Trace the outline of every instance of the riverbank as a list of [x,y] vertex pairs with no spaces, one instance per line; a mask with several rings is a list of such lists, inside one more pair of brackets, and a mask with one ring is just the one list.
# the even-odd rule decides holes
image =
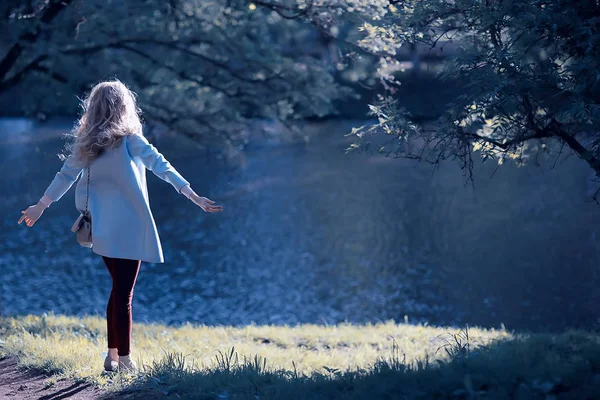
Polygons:
[[0,318],[0,356],[17,357],[21,368],[52,375],[43,381],[46,388],[58,384],[97,390],[98,399],[126,394],[130,397],[155,398],[171,396],[186,398],[294,399],[299,398],[355,399],[374,398],[461,398],[484,395],[488,398],[543,398],[548,395],[584,399],[600,392],[600,338],[596,333],[572,332],[557,335],[521,335],[501,330],[443,328],[390,322],[358,326],[349,324],[330,325],[266,326],[249,325],[242,327],[184,325],[174,328],[156,324],[134,324],[134,356],[144,368],[140,375],[108,374],[101,372],[105,340],[104,320],[96,317],[77,318],[60,316]]

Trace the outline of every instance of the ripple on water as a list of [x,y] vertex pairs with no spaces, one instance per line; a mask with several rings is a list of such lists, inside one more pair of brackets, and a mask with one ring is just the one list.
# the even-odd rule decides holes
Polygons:
[[[165,264],[144,264],[135,290],[135,320],[175,324],[185,322],[208,324],[275,324],[369,322],[391,319],[438,324],[471,323],[496,326],[505,321],[508,327],[561,326],[578,321],[587,326],[593,325],[593,307],[571,294],[573,285],[597,300],[600,277],[586,275],[600,260],[595,231],[600,219],[597,212],[560,193],[578,176],[587,176],[586,168],[572,167],[564,184],[555,176],[539,176],[540,186],[529,189],[518,185],[527,173],[507,167],[508,173],[480,183],[475,191],[465,187],[460,171],[448,168],[432,178],[429,167],[343,153],[344,143],[316,138],[307,146],[255,147],[244,155],[244,167],[235,167],[215,159],[191,155],[194,150],[180,141],[163,140],[158,146],[198,192],[219,201],[226,207],[222,215],[205,215],[152,175],[148,175],[151,203],[167,260]],[[63,143],[47,129],[36,139],[43,151],[32,157],[16,157],[25,151],[23,139],[0,143],[0,159],[9,160],[16,173],[0,176],[2,218],[0,228],[1,307],[4,314],[56,312],[76,315],[103,314],[111,282],[100,257],[77,245],[69,229],[76,216],[72,191],[48,210],[33,230],[15,225],[21,209],[39,198],[61,164],[54,156]],[[560,253],[537,245],[535,240],[556,240],[559,225],[579,241],[562,241],[565,253],[580,254],[578,271],[564,276],[560,269],[568,259]],[[536,203],[536,218],[526,215],[517,205]],[[579,310],[558,321],[555,316],[560,307]],[[325,126],[322,131],[344,133],[342,127]],[[508,228],[522,225],[525,218],[527,230]],[[553,282],[572,282],[562,288]],[[553,298],[571,299],[569,305]],[[524,243],[521,250],[512,243]],[[563,214],[554,213],[560,205]]]

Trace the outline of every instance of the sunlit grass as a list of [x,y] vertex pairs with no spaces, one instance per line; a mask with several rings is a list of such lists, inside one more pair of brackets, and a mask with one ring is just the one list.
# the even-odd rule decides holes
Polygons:
[[[462,391],[466,394],[490,391],[499,394],[526,385],[528,390],[553,390],[566,382],[586,394],[593,385],[600,385],[600,341],[598,336],[582,332],[575,332],[554,336],[546,335],[524,336],[501,330],[443,328],[390,322],[357,326],[349,324],[332,325],[216,327],[187,325],[170,328],[159,324],[134,324],[132,356],[144,367],[140,375],[106,374],[102,372],[106,341],[104,320],[96,317],[78,318],[59,316],[29,316],[0,319],[0,354],[18,356],[22,365],[54,373],[54,379],[65,377],[92,382],[108,391],[121,390],[190,396],[225,394],[238,398],[320,397],[329,398],[365,398],[366,393],[384,397],[399,390],[411,398],[421,395]],[[590,383],[580,383],[585,376]]]
[[[263,326],[251,325],[243,327],[222,326],[218,327],[185,325],[173,328],[157,324],[134,324],[133,333],[132,356],[143,365],[149,365],[170,353],[180,353],[203,368],[215,367],[219,353],[229,353],[233,346],[239,355],[251,358],[257,355],[266,359],[269,366],[275,369],[296,370],[300,375],[326,371],[324,367],[341,370],[366,367],[380,359],[391,355],[394,340],[407,362],[428,358],[444,358],[448,355],[440,348],[449,333],[459,333],[458,329],[437,328],[388,322],[358,326],[349,324],[329,326],[318,325],[284,326]],[[3,352],[19,355],[21,363],[25,366],[63,374],[70,377],[90,380],[101,385],[108,383],[106,377],[102,375],[102,364],[106,350],[106,333],[105,320],[95,317],[77,318],[62,316],[29,316],[20,318],[3,318],[0,333],[4,338]],[[472,345],[488,343],[492,340],[509,336],[508,332],[501,330],[487,330],[470,328]]]
[[[157,324],[134,324],[133,335],[132,356],[144,365],[163,357],[167,353],[181,353],[198,364],[207,367],[214,366],[219,352],[227,353],[233,346],[240,355],[266,357],[270,366],[276,368],[293,369],[292,360],[298,373],[311,374],[317,371],[322,372],[324,366],[334,369],[344,369],[367,366],[382,357],[391,355],[394,340],[407,361],[428,358],[443,358],[447,355],[440,348],[449,333],[459,333],[458,329],[438,328],[389,322],[359,326],[348,324],[329,326],[318,325],[284,326],[272,326],[218,327],[185,325],[173,328]],[[6,318],[2,320],[2,336],[5,336],[4,352],[19,354],[23,365],[54,371],[68,371],[70,376],[81,378],[96,378],[97,382],[103,382],[99,375],[106,350],[106,336],[105,320],[96,317],[78,318],[60,316],[30,316],[21,318]],[[492,340],[509,336],[508,332],[501,330],[487,330],[470,328],[471,345],[486,344]]]

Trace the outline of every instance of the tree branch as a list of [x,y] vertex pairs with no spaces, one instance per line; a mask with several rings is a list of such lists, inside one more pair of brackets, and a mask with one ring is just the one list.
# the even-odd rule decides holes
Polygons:
[[596,175],[600,177],[600,160],[596,157],[594,155],[592,151],[588,150],[573,136],[568,133],[562,129],[559,123],[554,119],[551,124],[551,128],[557,137],[558,137],[565,143],[581,158],[586,161],[591,168],[596,172]]
[[35,70],[40,68],[40,63],[48,57],[46,55],[42,55],[37,57],[25,66],[18,72],[9,78],[0,82],[0,92],[1,92],[17,84],[24,79],[28,72]]
[[[36,40],[41,31],[40,27],[38,25],[33,32],[24,32],[19,38],[16,43],[14,43],[0,62],[0,83],[6,75],[13,67],[23,52],[24,48],[23,42],[31,42]],[[60,1],[52,1],[50,5],[43,14],[40,19],[41,23],[48,24],[54,20],[58,14],[68,6],[73,0],[62,0]]]
[[519,136],[505,142],[500,142],[497,140],[480,135],[476,133],[468,132],[463,132],[468,137],[470,137],[476,140],[480,140],[484,142],[489,143],[502,149],[507,150],[513,146],[517,145],[526,141],[534,139],[549,138],[557,136],[557,135],[554,131],[547,129],[543,130],[537,130],[534,134],[525,136]]
[[[252,0],[252,3],[265,7],[274,11],[282,17],[286,19],[295,19],[305,15],[309,12],[313,5],[312,0],[306,8],[301,9],[279,4],[275,4],[268,2],[260,0]],[[285,14],[282,10],[290,11],[296,13],[292,15]]]

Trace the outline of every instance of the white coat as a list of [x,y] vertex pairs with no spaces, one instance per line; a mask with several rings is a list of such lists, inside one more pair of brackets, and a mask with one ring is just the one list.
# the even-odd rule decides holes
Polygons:
[[[107,257],[140,260],[155,263],[164,262],[161,244],[156,225],[150,208],[146,180],[146,169],[172,185],[179,193],[188,183],[171,165],[145,137],[138,135],[130,135],[123,138],[122,143],[116,148],[105,151],[90,164],[90,181],[88,210],[90,210],[92,222],[93,252]],[[85,209],[87,175],[88,167],[78,166],[73,157],[69,157],[44,194],[54,201],[58,201],[69,189],[80,175],[81,177],[76,187],[75,201],[77,209],[81,211]]]

